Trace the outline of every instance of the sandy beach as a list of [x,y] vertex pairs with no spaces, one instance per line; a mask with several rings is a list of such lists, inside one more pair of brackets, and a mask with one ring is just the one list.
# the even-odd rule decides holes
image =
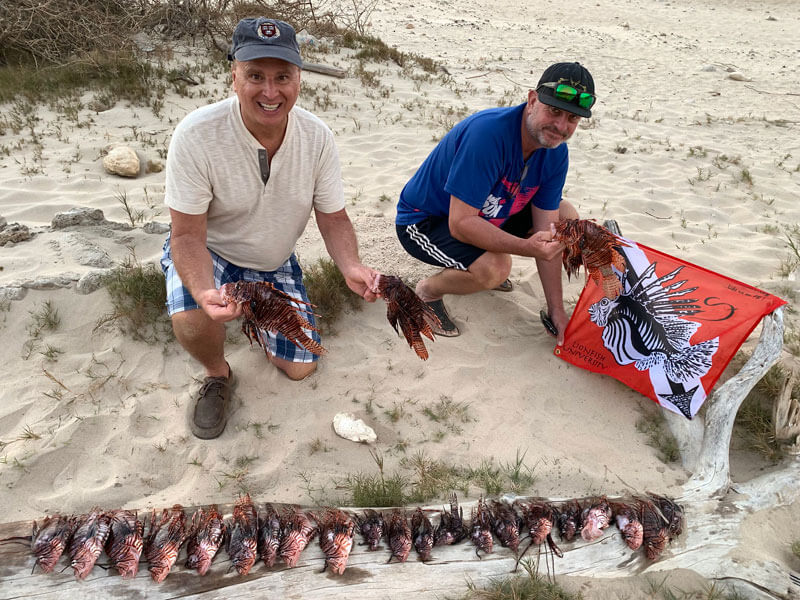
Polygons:
[[[311,378],[293,383],[274,370],[231,322],[227,358],[237,374],[236,409],[222,437],[210,442],[193,438],[186,423],[187,406],[203,372],[174,341],[143,342],[99,322],[112,308],[105,289],[91,290],[92,276],[130,260],[158,264],[169,216],[163,201],[165,154],[174,125],[191,110],[231,94],[225,72],[211,68],[187,94],[168,93],[160,110],[120,102],[104,110],[92,109],[95,92],[85,92],[74,115],[50,106],[0,106],[0,223],[24,225],[33,236],[0,246],[0,365],[0,498],[4,522],[35,519],[56,511],[78,513],[95,506],[142,508],[231,502],[245,489],[260,501],[346,504],[336,481],[352,473],[377,472],[371,451],[383,454],[386,472],[403,472],[402,459],[416,455],[477,468],[483,460],[505,465],[523,453],[536,478],[527,495],[557,498],[650,491],[673,495],[690,475],[676,462],[665,464],[636,424],[663,409],[616,381],[572,367],[553,355],[554,341],[541,326],[538,314],[545,304],[534,260],[514,257],[511,293],[490,292],[446,299],[463,335],[429,343],[430,359],[422,363],[387,323],[383,301],[344,314],[322,340],[328,352]],[[394,234],[395,203],[403,186],[444,133],[462,117],[488,107],[521,103],[547,64],[575,59],[592,70],[599,102],[569,142],[570,168],[564,193],[585,218],[616,220],[626,237],[779,295],[792,303],[798,280],[781,270],[789,255],[786,235],[800,224],[800,91],[798,87],[800,6],[787,0],[690,2],[686,0],[545,1],[522,11],[518,2],[494,0],[489,9],[476,0],[404,0],[377,5],[366,31],[400,50],[433,59],[441,68],[434,74],[388,62],[359,64],[349,48],[327,47],[324,38],[303,49],[307,60],[348,70],[344,80],[305,71],[299,105],[319,115],[333,130],[340,153],[348,212],[358,234],[363,262],[412,284],[434,270],[406,256]],[[796,503],[774,515],[767,512],[752,517],[766,528],[743,528],[741,556],[775,555],[800,572],[800,560],[780,548],[800,538],[800,507]],[[125,178],[106,173],[101,162],[105,150],[118,144],[132,147],[143,163],[139,177]],[[330,423],[338,412],[352,412],[377,431],[375,445],[356,444],[336,436]],[[327,255],[313,221],[296,249],[306,267]],[[77,208],[101,209],[105,223],[52,226],[55,216]],[[739,450],[731,463],[734,480],[743,480],[769,467],[759,459]],[[35,318],[48,305],[61,323],[34,336]],[[177,46],[171,58],[178,65],[200,60],[198,47]],[[437,422],[426,416],[443,403],[460,408],[448,423]],[[565,300],[573,307],[584,284],[582,277],[565,283]],[[616,597],[640,597],[641,586],[632,585]],[[586,597],[608,597],[587,584]],[[122,206],[121,196],[137,212],[135,220]],[[29,124],[16,131],[9,125],[18,118]],[[484,491],[475,487],[465,497],[474,500]]]

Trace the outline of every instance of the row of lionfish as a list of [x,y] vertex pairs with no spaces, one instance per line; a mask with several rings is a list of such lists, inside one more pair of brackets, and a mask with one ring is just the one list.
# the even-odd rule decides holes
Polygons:
[[[308,544],[317,536],[326,561],[322,570],[330,569],[335,575],[344,573],[357,531],[370,551],[378,550],[384,540],[391,552],[388,561],[406,562],[413,548],[423,563],[432,560],[433,548],[468,540],[475,546],[476,555],[493,552],[495,536],[501,545],[512,550],[519,560],[529,547],[546,543],[555,555],[563,556],[551,535],[555,529],[564,543],[574,539],[595,540],[615,521],[626,544],[633,550],[644,547],[647,559],[656,560],[670,540],[682,533],[683,509],[670,499],[653,494],[624,501],[604,497],[556,502],[518,499],[512,502],[480,499],[472,509],[470,520],[466,520],[454,492],[448,506],[439,511],[398,509],[349,511],[333,508],[306,511],[296,506],[285,506],[279,511],[269,502],[258,508],[248,495],[238,498],[231,517],[225,520],[216,506],[197,509],[189,521],[180,504],[151,515],[148,529],[133,510],[104,511],[97,508],[82,516],[51,516],[33,525],[31,544],[36,564],[46,573],[52,572],[64,552],[77,579],[87,578],[104,549],[111,565],[124,578],[136,577],[142,557],[154,581],[162,582],[176,563],[182,548],[186,544],[186,567],[205,576],[220,548],[225,547],[233,569],[245,576],[259,560],[272,568],[279,559],[287,568],[295,567]],[[530,541],[521,554],[519,548],[526,538]],[[434,526],[430,513],[440,512]]]
[[[306,334],[304,329],[318,331],[305,315],[313,314],[314,305],[293,297],[268,282],[239,281],[222,285],[220,291],[224,301],[239,303],[243,311],[242,330],[251,343],[256,342],[266,353],[268,346],[265,331],[279,332],[298,347],[303,348],[316,355],[324,354],[326,349]],[[380,274],[378,281],[378,291],[387,304],[387,319],[397,333],[402,333],[409,345],[423,361],[428,359],[428,352],[422,336],[434,341],[434,328],[442,326],[439,319],[431,308],[417,296],[399,277]]]

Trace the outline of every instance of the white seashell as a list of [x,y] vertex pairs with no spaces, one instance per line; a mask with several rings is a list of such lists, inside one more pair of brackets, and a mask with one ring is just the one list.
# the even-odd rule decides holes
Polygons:
[[739,72],[733,72],[729,73],[728,78],[737,81],[748,81],[746,82],[752,81],[752,79],[747,77],[743,74]]
[[333,423],[334,431],[341,437],[356,442],[362,442],[371,443],[376,441],[377,437],[375,431],[360,419],[356,419],[352,413],[339,413],[334,416]]

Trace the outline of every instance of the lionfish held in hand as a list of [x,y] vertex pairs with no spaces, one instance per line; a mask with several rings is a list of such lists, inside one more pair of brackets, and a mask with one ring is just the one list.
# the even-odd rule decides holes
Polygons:
[[190,569],[196,569],[199,575],[205,575],[208,571],[214,558],[218,551],[227,530],[222,516],[216,506],[211,506],[208,510],[200,509],[196,510],[192,517],[189,537],[187,545],[187,554],[186,567]]
[[317,535],[317,528],[303,511],[295,507],[286,510],[281,518],[281,527],[283,534],[279,548],[279,555],[290,569],[295,567],[299,560],[300,555],[307,545]]
[[240,575],[246,575],[256,562],[257,554],[258,520],[257,512],[248,493],[244,497],[240,497],[234,505],[232,521],[227,525],[228,535],[227,552],[232,560],[232,565]]
[[356,515],[356,520],[360,532],[369,550],[372,551],[377,550],[383,537],[386,525],[382,514],[372,509],[366,509],[363,515]]
[[34,520],[31,539],[31,546],[36,560],[34,567],[38,564],[45,573],[51,573],[63,553],[77,525],[74,517],[68,518],[57,514],[51,517],[46,517],[40,526]]
[[623,273],[625,269],[625,258],[614,248],[621,246],[625,247],[630,246],[624,240],[603,227],[590,220],[580,219],[566,219],[555,224],[555,239],[567,245],[562,254],[562,261],[568,277],[577,272],[582,264],[585,268],[587,276],[603,289],[606,298],[615,299],[622,292],[622,284],[614,272],[612,267]]
[[186,516],[181,505],[177,504],[170,509],[163,509],[160,519],[156,520],[156,510],[152,512],[144,548],[144,555],[149,564],[149,569],[152,579],[159,584],[166,578],[177,559],[181,547],[186,539]]
[[110,531],[110,516],[95,507],[90,513],[78,517],[77,526],[70,541],[68,551],[74,573],[77,579],[84,579],[88,576],[101,552]]
[[136,512],[127,510],[117,510],[110,513],[110,532],[106,544],[106,552],[112,564],[123,578],[134,578],[138,572],[139,561],[143,548],[143,537],[144,527]]
[[353,537],[355,529],[355,523],[349,514],[337,509],[329,509],[318,519],[319,529],[319,540],[320,546],[326,558],[326,569],[328,565],[335,574],[340,575],[344,572],[349,555],[353,545]]
[[324,354],[326,350],[317,342],[309,337],[302,329],[318,330],[301,313],[312,314],[311,310],[302,309],[299,305],[314,306],[277,289],[270,282],[252,281],[239,281],[225,284],[220,287],[221,298],[226,302],[236,302],[242,306],[243,314],[242,332],[246,335],[252,346],[253,340],[268,354],[268,341],[265,331],[279,332],[297,346],[303,348],[316,355]]
[[424,335],[433,341],[434,337],[433,327],[440,327],[441,323],[431,308],[417,296],[399,277],[380,274],[378,284],[378,289],[381,295],[387,303],[387,319],[398,334],[398,325],[409,345],[423,361],[429,356],[422,337]]
[[278,553],[281,537],[281,527],[279,515],[271,503],[265,504],[265,513],[259,516],[259,524],[258,545],[260,556],[268,568],[274,566]]

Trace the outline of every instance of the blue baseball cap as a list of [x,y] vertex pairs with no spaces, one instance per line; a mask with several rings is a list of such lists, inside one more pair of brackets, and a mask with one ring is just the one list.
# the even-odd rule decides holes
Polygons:
[[228,60],[248,61],[260,58],[276,58],[296,65],[302,69],[303,64],[295,34],[294,27],[283,21],[260,17],[243,19],[237,24],[232,37],[232,45],[228,55]]

